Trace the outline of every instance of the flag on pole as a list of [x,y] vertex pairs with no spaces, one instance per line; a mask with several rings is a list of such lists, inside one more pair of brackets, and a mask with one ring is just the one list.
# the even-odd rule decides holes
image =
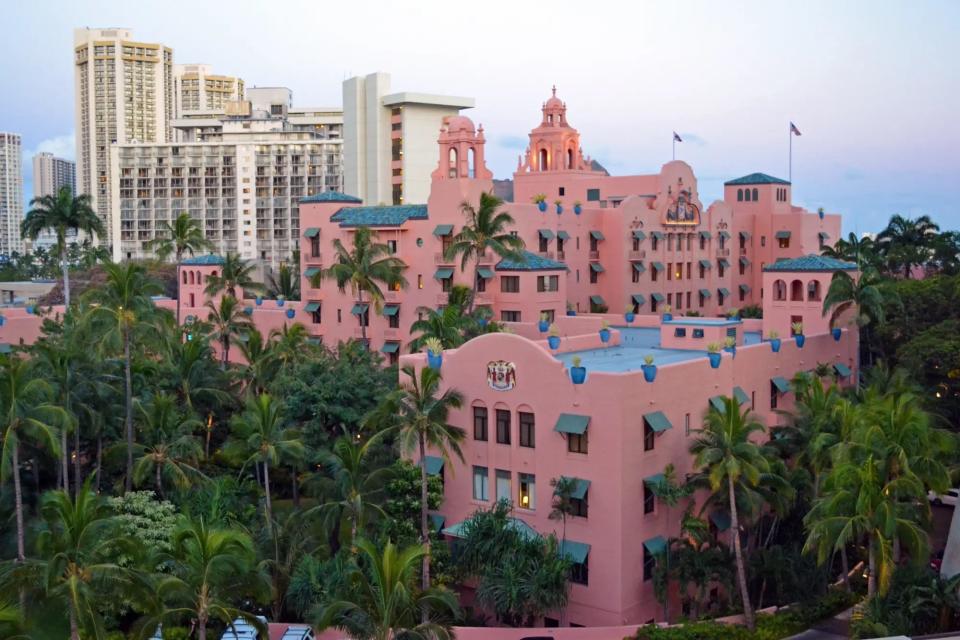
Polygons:
[[797,136],[801,136],[802,135],[800,131],[793,122],[790,122],[790,133]]
[[676,142],[682,142],[682,139],[674,130],[673,135],[673,141]]

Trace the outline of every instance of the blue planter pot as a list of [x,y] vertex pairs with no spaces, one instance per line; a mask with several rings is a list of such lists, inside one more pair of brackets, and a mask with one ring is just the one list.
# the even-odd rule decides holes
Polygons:
[[633,322],[635,318],[635,314],[631,312],[629,312],[624,314],[624,316],[625,320],[628,324]]
[[805,336],[801,334],[799,334],[794,336],[794,339],[798,348],[803,348],[805,341]]
[[431,369],[438,370],[442,367],[442,353],[436,355],[432,352],[428,350],[427,355],[428,365]]
[[550,322],[546,321],[539,321],[538,324],[538,329],[541,333],[545,333],[548,331]]
[[821,209],[822,210],[818,210],[818,215],[819,219],[823,220],[825,215],[824,211]]
[[26,313],[31,315],[34,314],[35,309],[33,305],[28,305],[26,308]]
[[726,347],[725,346],[724,351],[730,353],[733,358],[737,357],[736,356],[736,348],[735,346],[733,347]]
[[586,376],[586,368],[581,366],[579,367],[570,367],[570,373],[571,381],[575,384],[583,384],[585,380]]
[[5,322],[5,317],[1,316],[0,317],[0,327],[4,326]]
[[579,216],[582,212],[582,206],[580,205],[574,205],[574,213]]
[[567,316],[572,317],[577,315],[575,310],[568,310],[566,313]]
[[537,203],[537,206],[540,211],[541,212],[545,212],[547,208],[547,203],[545,201]]
[[254,310],[252,306],[245,306],[244,311],[245,315],[251,316],[252,315]]
[[775,338],[770,340],[770,345],[773,352],[776,353],[780,351],[781,345],[781,338]]
[[718,353],[708,353],[708,356],[711,368],[715,369],[719,367],[721,363],[722,359],[722,354]]
[[[839,328],[835,328],[833,329],[832,330],[832,336],[834,340],[838,342],[841,338],[842,334],[842,330]],[[2,326],[2,323],[0,323],[0,326]]]
[[480,318],[478,321],[479,326],[482,327],[486,327],[488,323],[489,322],[487,318]]
[[563,213],[563,209],[562,205],[557,204],[556,207],[556,211],[557,215],[561,215]]
[[560,347],[560,337],[556,336],[549,336],[547,340],[548,340],[549,349],[556,350]]
[[258,306],[261,306],[263,302],[263,298],[261,296],[257,296],[255,300],[255,304]]
[[286,310],[286,317],[291,319],[295,317],[295,310],[291,308]]
[[650,383],[654,382],[657,374],[657,369],[656,365],[652,365],[643,364],[641,367],[646,382]]
[[283,307],[285,302],[285,300],[283,299],[277,299],[276,302],[277,307]]
[[610,329],[600,329],[599,332],[600,338],[602,343],[608,343],[610,339]]
[[674,318],[673,317],[671,313],[664,313],[662,316],[662,320],[665,321],[670,321]]

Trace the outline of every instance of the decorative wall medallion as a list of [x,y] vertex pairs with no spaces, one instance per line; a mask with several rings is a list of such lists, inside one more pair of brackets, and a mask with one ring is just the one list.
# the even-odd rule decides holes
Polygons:
[[694,226],[700,224],[700,212],[697,206],[690,200],[690,191],[683,189],[667,208],[664,224],[675,225],[689,225]]
[[487,381],[490,388],[499,391],[508,391],[513,389],[516,383],[516,369],[514,363],[501,360],[489,362],[487,366]]

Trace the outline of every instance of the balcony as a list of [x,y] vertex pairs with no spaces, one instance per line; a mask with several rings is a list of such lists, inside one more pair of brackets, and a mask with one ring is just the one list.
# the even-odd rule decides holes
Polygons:
[[724,248],[720,249],[717,249],[717,254],[716,252],[717,257],[729,257],[730,255],[730,249]]
[[384,298],[386,303],[400,303],[400,292],[394,291],[384,291]]
[[385,340],[398,340],[400,337],[400,332],[398,329],[394,329],[388,328],[383,331],[383,336]]
[[556,252],[557,260],[560,261],[564,261],[565,259],[565,251],[558,251]]
[[599,251],[589,251],[589,259],[592,260],[598,260],[599,258]]
[[740,250],[740,255],[742,256],[746,256],[747,254],[747,248],[745,247],[741,247]]
[[629,260],[640,260],[646,258],[646,250],[639,250],[635,251],[631,250],[629,253]]
[[452,260],[447,260],[442,252],[437,252],[434,256],[434,260],[435,264],[439,265],[450,264],[455,264],[455,260],[451,259]]
[[480,292],[475,295],[474,300],[474,306],[488,306],[493,304],[493,297],[487,292]]
[[309,264],[322,264],[322,256],[321,252],[316,254],[309,254],[305,255],[304,261]]

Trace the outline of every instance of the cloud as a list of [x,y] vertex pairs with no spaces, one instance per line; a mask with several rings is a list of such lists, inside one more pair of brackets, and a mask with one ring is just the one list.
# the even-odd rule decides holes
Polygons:
[[58,157],[69,160],[75,160],[76,145],[75,144],[75,132],[64,135],[46,139],[40,142],[34,149],[24,152],[24,162],[30,162],[33,156],[41,152],[48,152]]
[[498,141],[498,145],[505,148],[516,149],[522,150],[526,148],[529,140],[525,137],[508,135],[499,137]]

